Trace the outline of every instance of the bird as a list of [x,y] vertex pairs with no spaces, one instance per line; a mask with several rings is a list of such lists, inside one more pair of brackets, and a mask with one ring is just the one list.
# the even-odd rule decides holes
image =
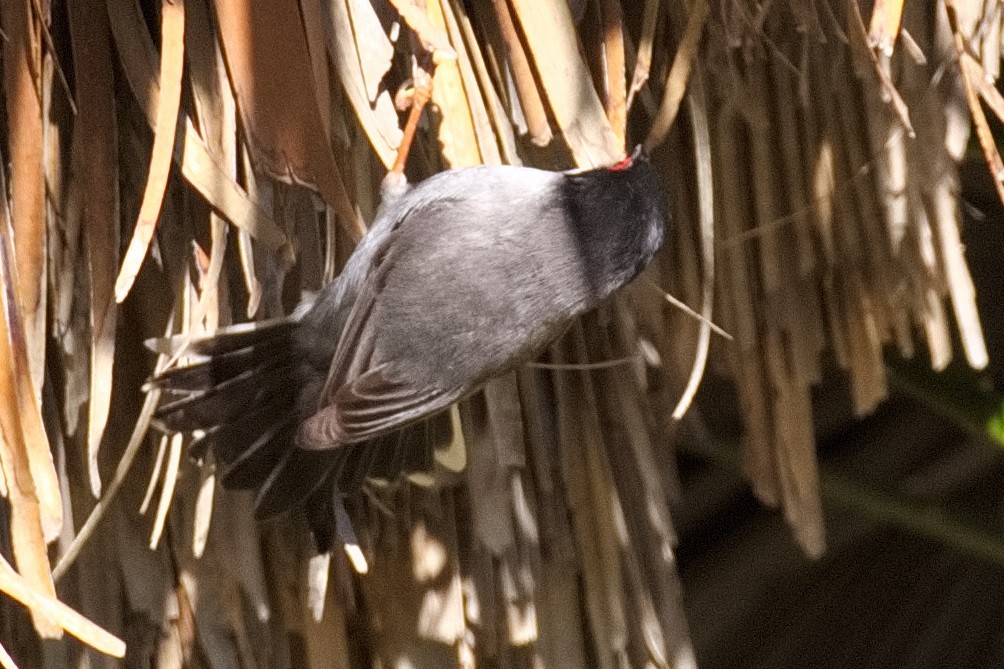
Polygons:
[[340,496],[356,491],[375,473],[389,478],[431,465],[428,451],[412,444],[444,442],[450,435],[445,409],[480,389],[487,381],[523,366],[563,332],[575,318],[596,307],[642,272],[662,246],[670,222],[664,181],[640,147],[620,161],[602,168],[554,171],[518,166],[478,166],[446,170],[411,186],[393,171],[384,181],[377,216],[336,279],[286,317],[226,327],[209,336],[183,342],[193,363],[159,372],[149,383],[163,392],[155,420],[167,432],[195,433],[189,453],[199,459],[212,449],[225,487],[256,490],[256,516],[263,519],[297,506],[304,507],[320,551],[330,543]]

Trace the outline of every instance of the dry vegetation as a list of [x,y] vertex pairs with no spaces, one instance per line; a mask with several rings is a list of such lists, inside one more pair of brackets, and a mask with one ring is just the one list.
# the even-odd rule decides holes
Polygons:
[[[706,365],[735,380],[745,417],[743,467],[760,500],[782,508],[797,542],[812,556],[825,550],[809,395],[830,355],[849,376],[856,412],[867,414],[886,396],[885,349],[945,368],[957,337],[969,366],[983,368],[988,357],[960,239],[957,168],[973,127],[1002,198],[1004,169],[985,115],[1004,116],[998,91],[1002,12],[997,2],[805,2],[557,0],[162,0],[6,0],[1,6],[3,84],[0,365],[0,623],[0,667],[113,666],[122,655],[131,666],[685,667],[694,662],[674,564],[672,447],[701,417],[685,413]],[[450,166],[520,162],[554,169],[607,164],[643,141],[665,176],[677,225],[655,267],[619,299],[578,323],[546,355],[548,363],[496,381],[453,412],[452,446],[436,456],[435,476],[376,486],[348,504],[357,537],[342,532],[350,550],[315,557],[299,517],[255,524],[248,495],[219,488],[213,460],[189,461],[185,440],[150,427],[157,394],[140,388],[154,368],[177,362],[144,350],[143,340],[166,334],[196,335],[235,321],[281,316],[306,292],[330,282],[376,209],[380,181],[417,125],[407,172],[413,181]],[[668,306],[662,288],[704,313],[702,322]],[[424,114],[408,112],[432,78],[431,101]],[[709,318],[735,336],[712,342]],[[84,642],[54,641],[64,631]]]

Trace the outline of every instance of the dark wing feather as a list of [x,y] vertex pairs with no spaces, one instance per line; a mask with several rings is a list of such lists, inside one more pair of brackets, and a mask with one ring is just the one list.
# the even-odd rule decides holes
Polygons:
[[269,518],[307,499],[329,479],[341,465],[346,457],[344,451],[327,452],[308,451],[293,447],[273,470],[259,491],[255,503],[255,517],[259,519]]
[[282,421],[270,426],[250,444],[237,442],[239,452],[230,463],[223,463],[220,480],[225,487],[238,489],[247,489],[256,487],[272,473],[276,462],[281,460],[292,450],[289,446],[295,430],[294,416],[289,416]]
[[394,378],[393,373],[385,364],[364,373],[338,390],[331,402],[306,421],[300,433],[302,445],[308,448],[322,449],[372,439],[407,425],[447,406],[460,397],[461,390],[444,390],[433,387],[418,388]]
[[373,319],[375,304],[387,273],[393,264],[395,231],[388,235],[383,248],[375,254],[374,266],[359,292],[348,318],[330,367],[317,412],[303,424],[298,437],[298,444],[307,449],[322,450],[373,439],[424,417],[447,406],[460,396],[459,390],[417,385],[395,373],[393,366],[374,362],[374,344],[377,334]]
[[155,381],[157,385],[179,392],[204,390],[238,375],[250,367],[258,367],[263,363],[289,357],[288,341],[276,337],[213,356],[207,360],[195,364],[171,368],[160,373]]

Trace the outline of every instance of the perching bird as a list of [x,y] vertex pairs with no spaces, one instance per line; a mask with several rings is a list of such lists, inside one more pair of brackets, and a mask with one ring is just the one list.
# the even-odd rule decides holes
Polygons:
[[189,350],[203,358],[194,365],[167,370],[152,382],[167,392],[156,416],[169,431],[203,431],[192,446],[197,457],[212,445],[225,486],[258,489],[257,514],[265,517],[307,500],[311,523],[322,549],[330,537],[330,496],[358,488],[375,471],[388,476],[430,465],[427,455],[409,451],[410,436],[434,440],[445,431],[441,420],[423,423],[490,380],[529,361],[577,316],[593,308],[644,269],[662,244],[668,222],[663,182],[641,150],[611,167],[582,171],[552,172],[513,166],[483,166],[445,171],[412,187],[390,180],[374,223],[351,256],[337,279],[288,319],[232,327],[192,343]]

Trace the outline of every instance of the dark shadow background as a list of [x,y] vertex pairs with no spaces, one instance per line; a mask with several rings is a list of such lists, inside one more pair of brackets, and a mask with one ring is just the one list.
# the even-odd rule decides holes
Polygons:
[[[762,507],[736,473],[685,451],[679,458],[683,494],[673,513],[681,539],[678,554],[687,611],[699,664],[704,669],[731,667],[797,668],[896,667],[1004,667],[1004,566],[909,531],[877,522],[824,499],[829,547],[822,560],[810,561],[799,552],[779,512]],[[814,399],[821,467],[921,505],[937,505],[953,516],[1004,537],[1004,450],[910,397],[895,392],[876,414],[860,422],[852,418],[846,390],[839,381],[817,389]],[[987,376],[998,390],[1004,388],[1004,328],[999,297],[1004,291],[1004,213],[982,162],[978,158],[963,167],[964,235],[992,361]],[[722,388],[709,382],[702,396],[721,398]],[[705,412],[709,430],[719,433],[714,416]]]

